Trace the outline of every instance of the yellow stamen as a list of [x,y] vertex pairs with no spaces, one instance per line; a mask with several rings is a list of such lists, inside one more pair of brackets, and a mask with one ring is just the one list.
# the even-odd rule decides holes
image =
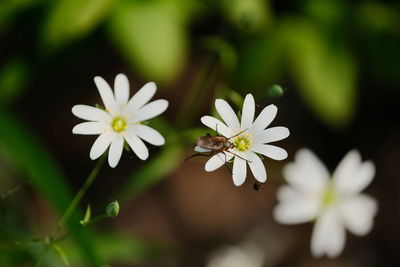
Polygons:
[[126,130],[127,126],[127,123],[125,119],[121,117],[116,117],[115,119],[114,117],[112,124],[111,124],[114,131],[116,132],[120,132]]
[[322,203],[323,206],[328,206],[334,204],[338,199],[338,195],[336,191],[332,185],[329,185],[326,189],[322,197],[323,198]]
[[252,136],[249,134],[245,134],[240,136],[239,136],[235,138],[234,144],[236,149],[243,152],[247,150],[251,147],[251,142]]

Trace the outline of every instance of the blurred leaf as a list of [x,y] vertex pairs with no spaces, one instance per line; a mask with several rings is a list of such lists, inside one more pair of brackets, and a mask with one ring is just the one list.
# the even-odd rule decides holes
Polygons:
[[241,109],[244,102],[244,97],[235,91],[231,89],[228,89],[227,92],[227,96],[230,101],[235,104],[237,108]]
[[180,132],[180,137],[183,144],[192,144],[194,148],[194,146],[197,139],[198,138],[202,136],[206,135],[207,132],[211,131],[209,128],[205,127],[203,128],[190,128]]
[[157,130],[164,136],[166,143],[161,149],[159,153],[148,160],[145,165],[142,166],[132,174],[132,176],[127,179],[127,182],[116,195],[117,195],[122,199],[121,202],[134,198],[164,178],[178,167],[182,163],[183,147],[182,140],[180,140],[180,135],[161,117],[151,119],[151,127]]
[[256,95],[256,98],[260,98],[258,94],[262,95],[269,86],[274,83],[280,78],[282,71],[283,60],[285,52],[284,49],[284,40],[278,26],[272,30],[264,33],[248,41],[245,46],[241,49],[239,56],[238,66],[234,76],[234,81],[233,83],[234,89],[244,94],[246,92],[251,92]]
[[340,0],[307,0],[302,6],[310,17],[314,18],[316,23],[319,23],[320,26],[337,27],[341,27],[344,19],[345,12],[349,9],[349,5],[346,1]]
[[215,52],[219,57],[219,59],[224,67],[224,70],[229,72],[227,73],[229,73],[233,71],[236,67],[237,63],[237,57],[235,49],[230,43],[224,40],[217,36],[212,36],[208,37],[205,37],[202,41],[202,46],[209,51]]
[[223,9],[228,17],[239,29],[252,31],[261,29],[265,27],[270,17],[270,10],[269,6],[268,1],[262,0],[223,0],[222,3]]
[[53,244],[52,247],[57,254],[65,265],[68,266],[70,266],[67,255],[63,249],[58,245],[57,244]]
[[7,27],[7,24],[17,15],[20,10],[27,8],[40,1],[41,0],[1,0],[0,3],[0,31]]
[[167,83],[175,80],[182,70],[186,60],[187,48],[187,39],[183,12],[188,12],[188,8],[185,7],[184,1],[168,1],[164,0],[142,1],[137,1],[120,1],[112,15],[110,26],[110,33],[115,43],[121,50],[133,67],[137,69],[150,80]]
[[340,128],[346,125],[352,118],[354,114],[357,97],[356,86],[356,67],[351,54],[342,47],[338,46],[334,46],[330,47],[328,42],[318,30],[315,25],[299,19],[288,19],[281,29],[285,36],[289,66],[292,71],[301,95],[310,108],[328,125],[335,128]]
[[[31,179],[36,188],[39,190],[60,213],[64,212],[72,198],[64,177],[58,165],[46,149],[34,135],[31,131],[9,113],[4,110],[0,110],[0,149],[7,154],[20,169],[22,173],[25,173],[27,178]],[[93,249],[88,236],[88,232],[77,229],[72,233],[84,257],[94,266],[100,266],[99,260]],[[81,218],[76,212],[67,223],[71,230]]]
[[375,2],[364,2],[358,6],[355,15],[360,36],[359,42],[363,44],[360,52],[364,53],[362,62],[369,71],[368,76],[377,79],[384,89],[389,87],[384,85],[392,84],[391,88],[399,88],[400,76],[400,26],[400,9],[393,5]]
[[129,182],[125,185],[120,193],[124,200],[134,198],[141,193],[153,185],[158,182],[182,164],[183,147],[179,144],[167,144],[163,147],[161,152],[143,166],[134,172],[134,174],[129,178]]
[[24,61],[20,59],[14,59],[4,65],[0,70],[0,105],[9,105],[15,98],[19,96],[30,79],[29,74],[30,76],[29,68],[28,64]]
[[[93,245],[97,251],[99,251],[103,261],[107,262],[113,266],[116,264],[128,264],[130,267],[133,263],[142,262],[148,262],[161,261],[165,263],[167,261],[172,257],[171,249],[164,245],[159,244],[138,239],[126,234],[113,234],[105,235],[104,234],[93,237]],[[72,266],[80,266],[77,247],[67,241],[63,246],[68,252],[70,262]]]
[[384,31],[396,33],[400,33],[399,22],[400,24],[400,11],[398,6],[391,5],[378,2],[367,1],[369,2],[364,2],[358,5],[356,12],[356,19],[363,30],[370,31],[374,31],[379,32]]
[[55,1],[43,26],[41,40],[45,47],[42,49],[47,50],[49,45],[51,48],[56,48],[88,34],[106,17],[111,10],[116,0],[58,0],[60,1]]

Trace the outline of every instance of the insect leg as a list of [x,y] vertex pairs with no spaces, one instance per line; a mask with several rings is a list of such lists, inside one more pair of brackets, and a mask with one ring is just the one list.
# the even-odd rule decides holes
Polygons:
[[226,152],[238,157],[250,163],[253,162],[249,160],[242,157],[237,154],[230,151],[226,151]]
[[209,157],[213,155],[213,151],[211,151],[210,154],[206,154],[198,153],[192,155],[185,159],[183,160],[186,161],[197,156],[202,156]]
[[226,153],[223,153],[225,158],[224,163],[224,164],[228,171],[232,174],[232,171],[227,164],[228,163]]

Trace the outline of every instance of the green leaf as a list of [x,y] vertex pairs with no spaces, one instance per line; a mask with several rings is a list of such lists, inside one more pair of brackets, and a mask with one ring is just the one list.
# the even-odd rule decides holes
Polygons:
[[58,245],[56,244],[52,244],[51,248],[55,251],[62,261],[66,266],[70,266],[67,255],[63,249]]
[[114,42],[134,68],[142,72],[146,79],[167,83],[173,81],[181,72],[186,61],[187,47],[187,40],[184,17],[181,13],[186,11],[185,5],[181,6],[184,1],[176,1],[154,0],[152,1],[120,1],[112,15],[109,31]]
[[9,105],[16,98],[21,94],[25,86],[28,83],[30,76],[28,63],[21,59],[13,59],[1,67],[0,72],[0,104],[5,105]]
[[[101,235],[93,236],[93,246],[99,251],[103,261],[108,263],[113,266],[116,265],[121,265],[131,266],[135,262],[160,262],[158,261],[169,262],[174,255],[174,251],[168,246],[154,242],[147,241],[136,238],[131,235],[113,233],[115,234]],[[76,246],[68,242],[62,245],[68,252],[69,260],[72,266],[80,266],[82,265],[78,258],[78,252]]]
[[[0,109],[0,148],[5,153],[27,178],[32,180],[33,185],[43,194],[59,213],[64,212],[72,198],[66,180],[59,167],[45,147],[34,135],[29,128],[26,127],[20,122],[12,114]],[[72,233],[76,241],[76,245],[79,246],[83,256],[94,266],[100,266],[100,262],[98,257],[93,249],[88,236],[88,232],[81,229],[75,229]],[[68,221],[69,228],[72,229],[81,218],[77,212]]]
[[234,77],[234,81],[232,85],[234,89],[241,93],[252,92],[256,98],[262,98],[269,86],[274,83],[282,76],[285,42],[285,41],[278,26],[270,31],[267,31],[249,40],[241,49],[239,54],[238,65]]
[[111,10],[116,0],[61,0],[59,1],[55,1],[42,28],[42,35],[41,42],[45,45],[44,49],[55,48],[82,37],[91,32],[108,14]]
[[201,40],[202,46],[206,49],[211,52],[213,52],[218,55],[219,59],[219,60],[224,67],[225,71],[229,73],[229,74],[236,68],[237,62],[237,57],[235,49],[230,43],[224,40],[218,36],[208,36]]
[[356,85],[356,66],[351,54],[343,47],[337,44],[330,46],[328,40],[318,29],[315,24],[308,23],[307,21],[298,19],[289,19],[284,24],[281,30],[285,37],[289,65],[301,95],[304,100],[320,119],[328,125],[334,128],[341,128],[350,122],[355,113],[357,96]]
[[7,29],[10,24],[12,24],[13,23],[9,23],[18,16],[19,12],[32,6],[40,2],[40,0],[1,0],[0,3],[0,31],[4,30],[2,29]]
[[270,8],[267,1],[263,0],[222,0],[222,6],[224,11],[230,21],[240,29],[253,31],[255,30],[259,30],[265,27],[269,21],[270,15]]

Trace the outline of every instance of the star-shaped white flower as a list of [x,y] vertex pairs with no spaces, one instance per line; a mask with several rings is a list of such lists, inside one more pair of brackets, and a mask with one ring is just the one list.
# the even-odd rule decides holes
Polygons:
[[209,172],[217,169],[233,158],[233,167],[232,174],[234,185],[239,186],[243,184],[247,175],[247,164],[248,164],[256,180],[261,183],[266,182],[267,176],[265,167],[258,153],[276,160],[284,160],[287,156],[287,152],[283,149],[273,145],[267,144],[272,142],[281,140],[289,136],[289,130],[285,127],[279,126],[266,129],[276,116],[277,112],[277,107],[272,104],[264,108],[257,118],[254,121],[255,109],[255,102],[252,95],[248,94],[245,98],[242,112],[241,123],[232,108],[226,101],[218,98],[215,102],[215,107],[224,122],[222,122],[218,119],[210,116],[203,116],[201,119],[202,123],[216,131],[228,139],[235,146],[227,151],[218,153],[211,157],[207,162],[204,169]]
[[338,256],[343,250],[345,243],[345,228],[354,234],[361,236],[365,235],[372,229],[373,219],[377,211],[377,204],[374,199],[360,192],[369,185],[375,175],[375,167],[371,161],[362,162],[360,154],[357,150],[350,151],[342,160],[334,172],[330,180],[330,174],[322,162],[310,151],[306,149],[300,149],[295,156],[295,162],[287,164],[282,172],[289,185],[282,186],[277,193],[279,203],[274,211],[274,218],[279,222],[285,224],[297,224],[315,220],[311,241],[311,252],[316,258],[325,254],[330,258]]
[[115,79],[114,86],[114,94],[108,83],[102,78],[98,76],[93,79],[98,89],[106,110],[95,107],[84,105],[75,105],[72,109],[72,113],[79,118],[90,121],[78,124],[72,130],[73,134],[94,135],[99,135],[92,147],[90,151],[90,158],[93,160],[101,156],[109,146],[108,161],[110,166],[115,167],[119,162],[124,146],[124,141],[126,141],[133,151],[140,159],[145,160],[148,158],[149,154],[148,150],[142,139],[150,144],[158,146],[162,145],[166,142],[159,132],[141,123],[141,122],[157,116],[165,111],[168,106],[168,101],[161,99],[153,101],[149,103],[148,102],[154,95],[156,91],[156,84],[152,82],[146,84],[129,100],[129,82],[125,74],[118,74]]

